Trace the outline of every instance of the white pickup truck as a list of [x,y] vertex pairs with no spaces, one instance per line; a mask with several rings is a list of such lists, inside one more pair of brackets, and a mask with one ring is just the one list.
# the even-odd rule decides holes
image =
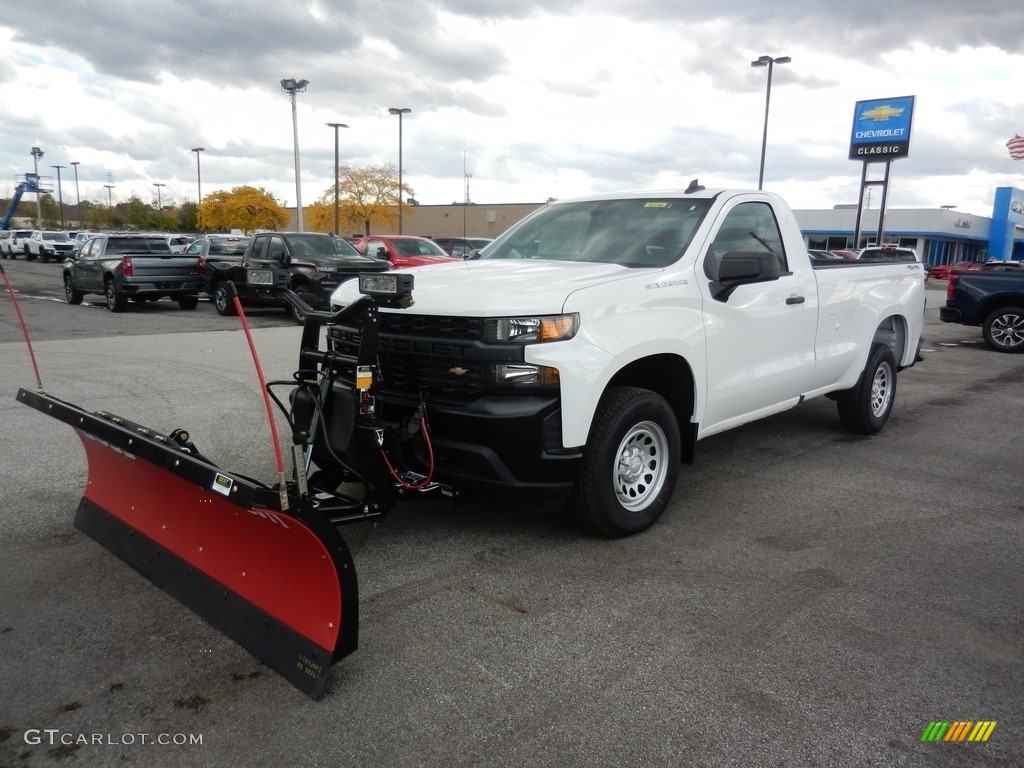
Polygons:
[[[607,536],[627,535],[650,526],[668,506],[682,461],[689,463],[700,439],[795,406],[821,394],[836,400],[842,427],[865,435],[881,430],[893,408],[898,371],[918,361],[924,313],[924,272],[916,260],[812,261],[790,208],[777,195],[753,191],[708,190],[694,183],[686,191],[626,193],[552,202],[505,232],[476,259],[409,270],[414,276],[413,307],[381,310],[377,361],[383,383],[375,403],[382,422],[411,435],[395,449],[407,468],[431,476],[454,493],[472,489],[566,498],[579,522]],[[329,345],[341,353],[356,350],[357,328],[329,327]],[[355,281],[339,286],[331,301],[338,308],[358,298]],[[414,439],[416,415],[427,414],[430,441]]]

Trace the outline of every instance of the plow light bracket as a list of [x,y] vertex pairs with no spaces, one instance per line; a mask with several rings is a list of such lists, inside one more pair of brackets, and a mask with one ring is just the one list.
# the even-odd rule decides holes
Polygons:
[[361,294],[380,300],[406,307],[412,305],[412,295],[414,284],[414,278],[412,274],[393,272],[385,273],[360,273],[358,277],[358,286]]

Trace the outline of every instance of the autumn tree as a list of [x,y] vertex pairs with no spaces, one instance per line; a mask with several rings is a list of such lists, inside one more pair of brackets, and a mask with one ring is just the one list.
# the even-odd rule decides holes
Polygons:
[[[411,197],[414,193],[409,186],[403,183],[400,195],[396,168],[390,163],[362,168],[339,164],[338,204],[340,225],[343,231],[358,228],[370,235],[372,225],[379,228],[396,226],[398,219],[398,206],[403,198]],[[305,217],[313,229],[324,231],[334,231],[335,188],[332,183],[317,201],[308,207]],[[402,215],[409,211],[405,208]]]
[[234,187],[230,192],[218,191],[204,197],[200,206],[199,219],[203,230],[220,230],[241,229],[248,233],[258,230],[276,230],[286,225],[290,218],[288,213],[266,189],[244,186]]

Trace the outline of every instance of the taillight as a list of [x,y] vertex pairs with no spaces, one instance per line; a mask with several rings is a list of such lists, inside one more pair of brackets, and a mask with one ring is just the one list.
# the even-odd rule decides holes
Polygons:
[[123,274],[124,277],[133,277],[133,265],[132,260],[130,256],[122,256]]
[[205,276],[205,257],[199,257],[197,264],[196,276]]
[[946,299],[953,299],[955,288],[956,283],[960,280],[960,275],[957,273],[951,272],[948,279],[946,294]]

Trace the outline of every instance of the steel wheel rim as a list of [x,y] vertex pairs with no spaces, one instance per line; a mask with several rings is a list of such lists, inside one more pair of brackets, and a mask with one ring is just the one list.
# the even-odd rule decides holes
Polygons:
[[67,303],[71,303],[73,292],[73,290],[70,276],[66,275],[64,279],[65,294]]
[[1006,313],[994,320],[991,326],[991,335],[994,342],[1003,347],[1012,348],[1019,346],[1024,342],[1024,317],[1016,313]]
[[214,297],[216,308],[221,311],[226,310],[228,303],[228,298],[226,293],[226,289],[222,286],[218,286],[215,292]]
[[106,288],[106,297],[108,308],[112,309],[116,303],[116,294],[114,286],[112,282],[108,282]]
[[892,369],[887,362],[881,364],[876,370],[872,382],[871,391],[870,406],[872,413],[875,417],[882,417],[887,410],[892,398]]
[[667,475],[669,454],[667,437],[659,425],[651,421],[644,421],[633,426],[622,439],[615,453],[613,477],[615,494],[622,507],[630,511],[642,511],[652,504],[661,491]]

